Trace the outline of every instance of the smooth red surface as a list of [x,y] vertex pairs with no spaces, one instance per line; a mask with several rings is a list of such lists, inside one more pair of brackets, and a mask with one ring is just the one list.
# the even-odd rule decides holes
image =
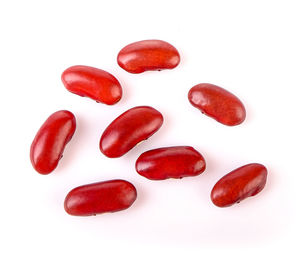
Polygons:
[[103,133],[101,137],[99,146],[102,153],[108,157],[113,158],[122,156],[140,142],[147,139],[157,131],[161,126],[163,122],[163,118],[162,114],[155,109],[151,107],[147,106],[138,106],[130,109],[122,114],[111,123],[106,129]]
[[204,159],[201,154],[192,147],[188,146],[176,146],[172,147],[168,147],[156,149],[145,152],[137,159],[136,164],[136,171],[141,175],[149,179],[154,180],[162,180],[170,178],[181,178],[191,176],[195,176],[201,174],[205,169],[206,164]]
[[76,120],[74,115],[70,112],[65,110],[61,110],[54,113],[46,120],[37,133],[32,143],[30,151],[30,156],[31,162],[35,170],[41,174],[48,174],[52,172],[56,167],[63,154],[66,145],[71,139],[75,131],[76,127]]
[[167,69],[173,69],[179,64],[180,60],[180,56],[176,48],[170,44],[164,41],[158,40],[145,40],[132,43],[123,48],[119,53],[117,59],[119,66],[125,70],[131,73],[141,73],[145,71],[149,71]]
[[118,80],[114,76],[107,72],[103,70],[92,67],[86,66],[73,66],[65,70],[62,75],[61,78],[65,87],[71,92],[80,96],[87,97],[99,102],[109,105],[115,104],[121,99],[122,95],[122,88]]
[[190,103],[195,107],[208,116],[213,118],[219,122],[225,125],[232,126],[240,124],[245,120],[246,115],[246,111],[244,106],[240,100],[236,96],[224,89],[215,85],[206,83],[202,83],[195,86],[190,89],[188,96]]
[[126,209],[130,207],[136,199],[137,193],[135,187],[130,183],[124,180],[109,180],[111,181],[100,182],[81,186],[74,189],[69,192],[65,199],[64,206],[66,212],[71,215],[78,216],[88,216],[103,213],[110,212],[114,212]]
[[241,167],[229,173],[223,177],[216,183],[211,192],[211,199],[214,204],[219,207],[227,207],[239,202],[248,197],[253,196],[260,192],[264,187],[266,183],[267,177],[267,169],[262,164],[253,163]]

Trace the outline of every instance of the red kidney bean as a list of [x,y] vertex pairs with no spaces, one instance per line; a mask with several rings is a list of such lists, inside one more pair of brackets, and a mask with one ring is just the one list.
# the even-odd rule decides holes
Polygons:
[[211,192],[211,199],[214,204],[219,207],[227,207],[239,202],[248,197],[253,196],[259,193],[264,187],[266,183],[267,175],[267,169],[262,164],[253,163],[241,167],[229,173],[223,177],[216,183]]
[[137,195],[137,191],[133,185],[127,181],[123,180],[110,180],[81,186],[74,189],[69,192],[65,199],[64,206],[66,212],[71,215],[78,216],[88,216],[103,213],[110,212],[114,212],[126,209],[130,207],[136,199]]
[[64,149],[66,145],[71,139],[75,131],[76,127],[76,120],[74,115],[70,112],[65,110],[61,110],[54,113],[46,120],[37,133],[32,143],[30,151],[30,156],[31,162],[35,170],[41,174],[49,174],[57,167],[58,163],[62,156]]
[[201,154],[192,147],[188,146],[177,146],[173,147],[168,147],[156,149],[145,152],[137,159],[136,164],[136,171],[141,175],[149,179],[154,180],[162,180],[170,178],[181,178],[191,176],[195,176],[200,174],[204,171],[206,166],[205,161]]
[[80,96],[87,97],[97,101],[108,105],[112,105],[116,103],[121,99],[122,95],[122,89],[120,84],[118,80],[114,76],[107,72],[103,70],[92,67],[86,66],[72,66],[64,71],[61,78],[65,87],[71,92]]
[[126,153],[131,149],[137,144],[142,141],[148,138],[156,132],[161,126],[163,122],[163,115],[152,107],[144,106],[135,107],[126,111],[117,118],[108,126],[104,132],[101,137],[99,146],[102,153],[108,157],[112,158],[119,157]]
[[237,97],[226,90],[222,88],[212,84],[203,83],[195,86],[190,89],[188,96],[189,100],[192,105],[200,110],[208,116],[213,118],[219,122],[225,125],[232,126],[240,124],[244,121],[246,116],[246,112],[243,104]]
[[164,41],[158,40],[145,40],[132,43],[123,48],[119,53],[117,59],[119,66],[125,70],[131,73],[141,73],[145,71],[149,71],[167,69],[173,69],[179,64],[180,60],[180,56],[176,48],[170,44]]

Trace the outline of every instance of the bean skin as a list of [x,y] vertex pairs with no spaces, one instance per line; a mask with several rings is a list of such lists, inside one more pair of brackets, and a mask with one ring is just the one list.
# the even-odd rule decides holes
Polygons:
[[156,149],[145,152],[137,159],[136,164],[136,171],[141,175],[149,179],[154,180],[162,180],[170,178],[175,178],[175,179],[192,176],[196,176],[200,174],[204,171],[206,166],[205,161],[201,154],[192,147],[188,146],[175,146],[173,147],[168,147]]
[[43,174],[48,174],[52,172],[57,166],[59,161],[62,157],[63,152],[67,143],[71,140],[76,128],[76,120],[74,115],[70,112],[65,110],[61,110],[54,113],[46,120],[37,133],[31,145],[30,152],[30,156],[31,162],[34,168],[38,173]]
[[71,215],[78,216],[87,216],[99,214],[109,212],[115,212],[129,208],[134,202],[136,200],[137,194],[136,188],[129,182],[124,180],[110,180],[81,186],[74,189],[69,192],[65,199],[64,206],[66,212]]
[[119,66],[128,72],[137,74],[146,71],[150,71],[166,69],[173,69],[179,64],[180,60],[180,56],[176,48],[170,44],[164,41],[160,40],[145,40],[132,43],[123,48],[119,53],[117,59]]
[[120,157],[126,153],[130,150],[137,144],[142,141],[147,139],[157,131],[161,126],[163,122],[163,118],[162,114],[153,108],[148,106],[141,106],[130,109],[122,114],[111,123],[102,134],[99,145],[101,152],[109,158],[113,158]]
[[88,97],[94,100],[108,105],[112,105],[117,103],[121,99],[122,95],[122,88],[118,80],[111,74],[103,70],[92,67],[79,65],[80,66],[73,66],[69,68],[64,71],[61,77],[63,83],[67,90],[73,93],[84,97]]
[[254,196],[260,192],[264,187],[266,183],[267,177],[267,171],[266,167],[260,164],[256,163],[252,163],[241,167],[234,170],[223,177],[216,183],[211,192],[211,199],[214,204],[219,207],[227,207],[239,202],[247,198],[247,197]]
[[191,104],[195,107],[199,109],[203,113],[221,123],[225,125],[232,126],[238,125],[242,123],[245,119],[246,115],[246,111],[244,106],[240,100],[236,96],[224,89],[215,85],[206,83],[202,83],[195,86],[191,88],[188,94],[188,98]]

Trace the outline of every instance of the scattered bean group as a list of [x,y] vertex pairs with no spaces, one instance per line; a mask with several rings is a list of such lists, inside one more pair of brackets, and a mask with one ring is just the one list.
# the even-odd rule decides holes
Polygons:
[[[155,133],[163,124],[163,115],[155,109],[149,106],[138,106],[128,110],[115,119],[105,130],[101,136],[99,144],[100,150],[104,155],[110,158],[121,157],[142,141],[147,139]],[[82,216],[93,215],[108,212],[115,212],[129,208],[135,202],[137,195],[136,188],[126,180],[110,180],[81,186],[70,191],[66,197],[64,205],[66,212],[71,215]],[[164,180],[170,178],[179,178],[197,176],[207,169],[204,157],[191,146],[176,146],[159,148],[147,151],[141,154],[136,161],[135,167],[138,174],[151,180]],[[46,120],[37,133],[30,148],[30,157],[32,165],[37,172],[44,175],[52,172],[57,166],[59,161],[62,157],[66,144],[71,140],[76,128],[76,118],[70,111],[62,110],[54,113]],[[77,95],[90,98],[98,102],[109,105],[115,104],[122,98],[122,88],[118,80],[111,74],[103,70],[87,66],[72,66],[64,71],[61,77],[64,85],[68,91]],[[127,45],[119,53],[117,59],[119,66],[128,72],[137,74],[146,71],[169,69],[175,68],[180,63],[180,56],[176,48],[166,42],[159,40],[144,40]],[[227,207],[239,202],[248,197],[253,196],[260,192],[265,187],[267,176],[267,170],[265,166],[252,162],[228,173],[217,182],[211,192],[211,200],[217,207]],[[201,83],[191,88],[188,94],[188,98],[191,104],[206,115],[225,125],[232,126],[239,125],[245,120],[246,112],[244,105],[237,97],[228,91],[216,85],[205,83]]]

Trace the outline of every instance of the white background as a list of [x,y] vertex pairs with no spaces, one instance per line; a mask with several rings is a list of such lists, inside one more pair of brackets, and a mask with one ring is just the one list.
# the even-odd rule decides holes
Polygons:
[[[288,248],[295,250],[289,254],[299,253],[299,182],[300,178],[299,159],[299,124],[300,10],[299,1],[212,1],[127,1],[6,1],[0,0],[0,20],[1,152],[0,254],[183,254],[273,254],[286,252]],[[154,136],[119,159],[110,159],[101,154],[98,144],[102,132],[110,122],[127,109],[140,105],[150,105],[161,111],[165,119],[163,126]],[[64,196],[76,186],[116,178],[127,179],[138,189],[138,199],[130,209],[117,213],[99,215],[95,217],[73,217],[66,214],[63,208]],[[207,162],[207,169],[201,176],[179,180],[150,181],[137,174],[134,168],[135,159],[145,150],[172,145],[190,145],[201,151]],[[50,114],[61,109],[71,110],[77,117],[77,130],[56,170],[48,176],[39,175],[30,164],[29,149],[36,132]],[[123,85],[124,96],[116,106],[108,106],[68,93],[59,78],[65,68],[77,64],[97,67],[113,73]],[[269,174],[266,188],[258,195],[230,208],[217,208],[210,201],[210,190],[217,180],[231,170],[251,162],[263,163],[268,168]],[[148,72],[136,75],[127,73],[117,65],[116,58],[119,50],[129,43],[144,39],[163,39],[174,45],[181,53],[181,63],[176,69],[159,72]],[[224,87],[238,96],[248,110],[245,123],[235,127],[223,126],[190,105],[186,95],[191,87],[203,81]]]

